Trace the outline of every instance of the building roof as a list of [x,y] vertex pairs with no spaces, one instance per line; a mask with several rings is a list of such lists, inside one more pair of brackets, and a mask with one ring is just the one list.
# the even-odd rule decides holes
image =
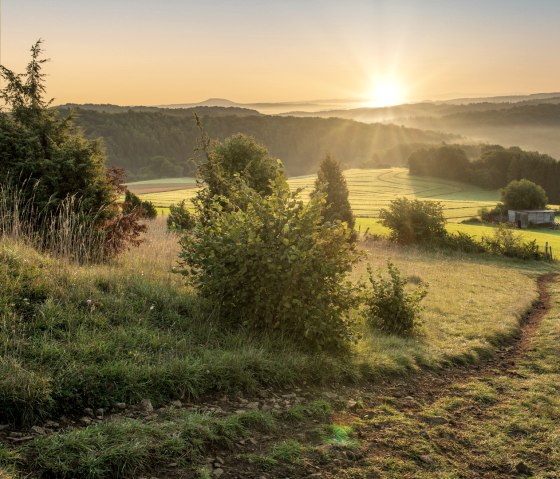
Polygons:
[[512,211],[530,213],[554,213],[554,210],[509,210],[507,211]]

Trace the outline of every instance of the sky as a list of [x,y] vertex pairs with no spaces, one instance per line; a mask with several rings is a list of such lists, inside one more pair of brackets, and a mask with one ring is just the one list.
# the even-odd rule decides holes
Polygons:
[[29,58],[29,47],[42,37],[47,58],[48,93],[57,103],[111,103],[123,105],[154,105],[197,102],[215,96],[243,103],[360,98],[374,105],[434,99],[560,91],[560,62],[557,49],[560,44],[560,0],[258,0],[1,0],[0,62],[9,68],[21,72]]

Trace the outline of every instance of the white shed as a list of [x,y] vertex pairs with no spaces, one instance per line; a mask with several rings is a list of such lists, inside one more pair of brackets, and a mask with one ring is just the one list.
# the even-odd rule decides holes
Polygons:
[[544,225],[548,224],[553,225],[555,221],[555,215],[553,210],[508,210],[508,218],[509,222],[514,223],[520,228],[527,228],[531,225]]

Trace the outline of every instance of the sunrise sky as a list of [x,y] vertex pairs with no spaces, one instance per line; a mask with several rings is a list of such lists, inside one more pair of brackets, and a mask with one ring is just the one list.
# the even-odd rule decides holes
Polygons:
[[1,62],[10,68],[21,71],[29,58],[29,46],[40,37],[44,39],[47,56],[53,60],[47,66],[49,95],[56,98],[56,103],[79,102],[151,105],[200,101],[210,97],[220,97],[242,102],[308,100],[324,98],[361,98],[374,105],[452,97],[560,91],[560,62],[557,55],[560,42],[560,0],[284,0],[280,1],[250,0],[94,0],[2,0]]

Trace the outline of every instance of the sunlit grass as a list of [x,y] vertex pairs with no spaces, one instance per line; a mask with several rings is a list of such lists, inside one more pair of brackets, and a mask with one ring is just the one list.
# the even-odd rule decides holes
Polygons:
[[[554,259],[560,259],[560,230],[538,229],[528,229],[526,230],[515,230],[515,234],[520,235],[524,241],[529,241],[536,240],[537,244],[543,252],[547,242],[553,250]],[[449,223],[446,226],[447,231],[454,233],[460,232],[465,233],[474,237],[480,239],[484,236],[493,238],[496,228],[492,226],[480,224],[471,224]],[[375,218],[357,218],[356,225],[362,235],[367,232],[370,235],[374,235],[388,236],[390,232],[389,229],[380,224],[379,220]]]
[[424,252],[413,248],[403,249],[384,242],[377,242],[367,248],[368,258],[352,273],[356,279],[365,276],[365,263],[369,263],[375,268],[385,269],[387,260],[394,262],[402,272],[403,277],[417,276],[428,285],[428,294],[423,303],[426,309],[422,314],[423,325],[420,336],[408,339],[374,334],[365,328],[363,337],[356,347],[359,356],[379,370],[413,370],[423,365],[431,366],[448,362],[473,362],[492,353],[496,345],[506,340],[517,332],[520,315],[529,308],[536,297],[535,276],[541,267],[545,268],[550,266],[539,265],[535,271],[531,271],[533,263],[524,264],[465,256],[458,256]]
[[[494,233],[492,227],[479,225],[461,224],[462,221],[478,215],[480,209],[484,207],[492,208],[499,201],[499,192],[486,190],[473,185],[440,179],[409,176],[406,168],[391,168],[374,170],[351,169],[344,172],[349,189],[349,196],[352,208],[357,220],[356,224],[363,234],[369,227],[369,233],[386,235],[389,231],[380,225],[377,219],[380,210],[387,207],[392,200],[401,196],[442,202],[444,215],[448,223],[448,231],[453,232],[461,231],[476,237],[490,236]],[[168,214],[168,206],[187,199],[187,206],[192,209],[191,199],[195,196],[197,190],[193,187],[168,191],[170,180],[155,180],[131,184],[140,188],[149,183],[149,187],[156,188],[152,192],[140,195],[141,199],[152,201],[158,208],[161,214]],[[536,239],[540,247],[544,248],[547,241],[552,248],[560,254],[560,230],[537,229],[519,231],[526,240]],[[288,179],[292,189],[300,188],[304,198],[312,191],[316,175],[308,175]],[[184,178],[179,180],[189,184],[194,184],[193,178]]]

